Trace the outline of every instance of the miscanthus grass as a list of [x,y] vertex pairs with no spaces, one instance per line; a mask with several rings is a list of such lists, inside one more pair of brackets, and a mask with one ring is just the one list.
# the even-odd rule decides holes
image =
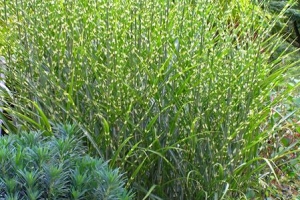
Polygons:
[[119,167],[127,174],[129,182],[127,186],[134,189],[137,199],[227,199],[246,198],[249,190],[259,195],[263,192],[261,182],[263,171],[274,175],[275,167],[272,158],[260,157],[260,148],[265,139],[272,133],[272,128],[262,128],[268,117],[272,106],[279,102],[288,91],[287,90],[271,101],[270,94],[284,79],[284,72],[292,65],[287,65],[282,68],[275,67],[285,54],[280,55],[275,61],[270,62],[270,56],[282,41],[279,36],[271,34],[271,30],[277,19],[268,19],[261,10],[250,4],[247,9],[232,17],[233,4],[225,9],[214,1],[205,0],[191,1],[148,0],[130,1],[64,0],[34,0],[12,1],[1,0],[1,23],[5,39],[1,48],[1,54],[5,57],[9,69],[6,73],[7,83],[13,92],[13,98],[3,98],[4,103],[9,100],[15,107],[4,107],[14,118],[14,124],[4,119],[8,132],[17,129],[42,129],[46,135],[51,134],[51,124],[55,122],[73,122],[79,125],[87,137],[86,143],[91,153],[110,161],[111,167]]

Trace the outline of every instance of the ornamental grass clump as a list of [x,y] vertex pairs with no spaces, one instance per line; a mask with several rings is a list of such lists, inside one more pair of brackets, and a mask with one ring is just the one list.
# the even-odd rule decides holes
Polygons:
[[86,199],[119,200],[132,199],[132,195],[123,188],[125,183],[117,169],[113,170],[108,167],[108,164],[101,159],[96,159],[87,155],[86,148],[82,145],[82,141],[73,125],[65,125],[56,130],[53,137],[43,137],[41,132],[22,133],[17,135],[13,134],[6,136],[0,138],[0,199],[13,199],[17,200],[42,199]]
[[[272,28],[280,16],[267,18],[267,12],[263,12],[249,1],[235,1],[224,7],[215,2],[225,3],[229,1],[201,0],[133,0],[129,1],[93,0],[32,0],[14,1],[0,0],[0,11],[1,23],[5,25],[5,42],[1,41],[0,51],[6,59],[7,67],[6,75],[8,84],[14,95],[3,98],[3,109],[13,116],[13,123],[2,117],[8,133],[16,129],[42,129],[44,135],[51,135],[52,131],[51,123],[69,121],[78,124],[84,135],[88,151],[110,161],[109,165],[114,168],[121,168],[129,178],[126,186],[135,190],[137,199],[238,199],[251,194],[260,195],[265,192],[265,179],[274,175],[274,158],[261,156],[262,145],[273,132],[276,127],[264,126],[273,108],[292,88],[283,88],[283,92],[271,101],[270,93],[282,84],[286,77],[285,73],[292,65],[286,64],[282,67],[278,67],[285,55],[284,53],[274,60],[270,61],[270,57],[283,40],[277,35],[272,35]],[[8,101],[15,107],[5,106]]]

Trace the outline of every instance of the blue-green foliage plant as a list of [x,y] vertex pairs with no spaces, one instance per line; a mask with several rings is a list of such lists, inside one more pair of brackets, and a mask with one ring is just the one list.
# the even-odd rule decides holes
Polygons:
[[0,199],[59,199],[94,199],[121,200],[132,199],[132,194],[123,187],[125,183],[121,175],[117,169],[112,170],[108,167],[108,163],[100,159],[93,158],[86,154],[86,149],[82,143],[82,139],[79,137],[78,130],[72,125],[61,125],[54,131],[54,135],[50,137],[44,137],[41,132],[34,132],[8,135],[0,138]]

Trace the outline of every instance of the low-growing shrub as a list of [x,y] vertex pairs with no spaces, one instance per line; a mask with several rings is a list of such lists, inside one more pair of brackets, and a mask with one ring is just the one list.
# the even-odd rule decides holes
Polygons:
[[131,199],[133,195],[124,188],[124,182],[117,169],[112,170],[108,167],[107,163],[100,159],[93,158],[87,155],[82,140],[78,136],[75,126],[68,125],[66,126],[61,126],[56,130],[53,137],[44,137],[41,132],[22,133],[18,135],[11,134],[0,138],[0,199],[62,199],[105,199],[109,200],[124,199]]

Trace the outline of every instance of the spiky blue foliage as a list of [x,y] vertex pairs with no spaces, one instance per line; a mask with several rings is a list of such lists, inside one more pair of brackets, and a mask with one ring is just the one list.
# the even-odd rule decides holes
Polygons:
[[95,199],[107,199],[111,200],[122,199],[132,199],[132,194],[124,189],[124,181],[116,168],[112,171],[102,159],[95,159],[86,154],[86,150],[82,142],[82,138],[79,138],[75,126],[67,125],[65,126],[59,126],[52,137],[43,137],[41,132],[22,133],[18,135],[11,135],[0,138],[0,199]]

